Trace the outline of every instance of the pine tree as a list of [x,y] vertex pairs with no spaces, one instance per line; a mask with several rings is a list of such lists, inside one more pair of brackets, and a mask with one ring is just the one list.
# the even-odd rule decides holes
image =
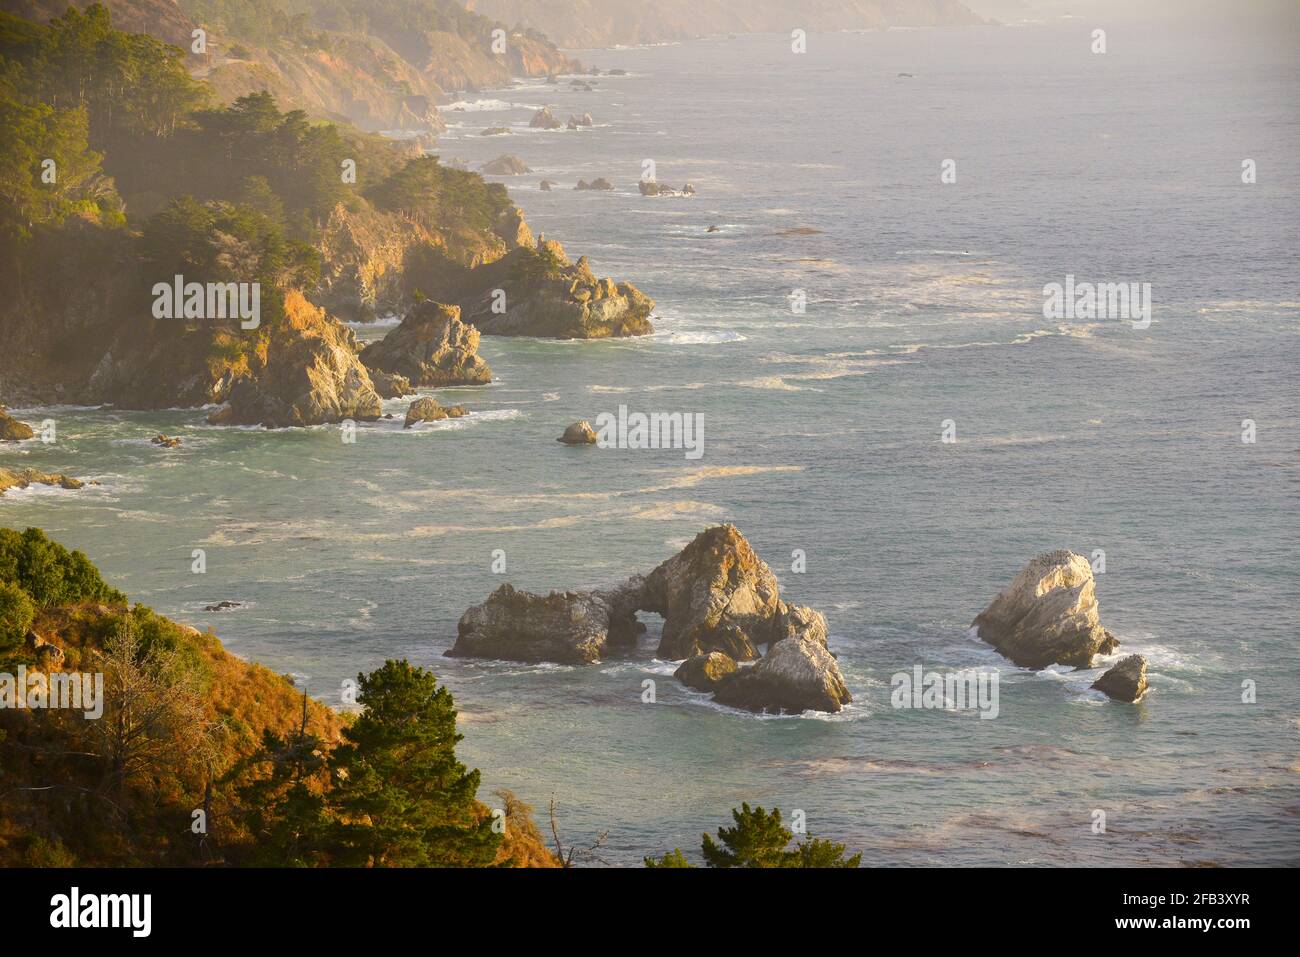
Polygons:
[[389,661],[369,675],[359,675],[358,700],[365,710],[343,733],[344,741],[331,755],[332,784],[327,802],[337,815],[335,863],[356,866],[486,866],[492,863],[500,842],[491,817],[475,820],[475,795],[481,778],[477,770],[470,771],[456,759],[454,747],[463,737],[456,732],[456,713],[451,693],[438,686],[434,674],[404,661]]
[[[715,868],[855,868],[861,865],[861,853],[845,858],[845,845],[814,838],[796,845],[793,850],[786,850],[794,835],[781,824],[781,811],[774,808],[770,813],[759,807],[752,808],[745,802],[740,809],[731,811],[736,826],[720,828],[716,840],[707,834],[703,834],[701,850],[707,867]],[[688,868],[693,867],[678,848],[658,858],[643,858],[647,868]]]

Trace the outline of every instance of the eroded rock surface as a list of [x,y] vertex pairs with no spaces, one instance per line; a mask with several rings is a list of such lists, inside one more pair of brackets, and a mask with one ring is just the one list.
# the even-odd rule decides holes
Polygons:
[[797,638],[789,638],[775,643],[764,657],[753,665],[741,668],[718,683],[714,700],[720,703],[757,712],[798,713],[809,710],[836,713],[852,699],[835,659],[822,644]]
[[367,346],[361,353],[361,361],[369,369],[401,378],[390,386],[395,388],[405,382],[406,386],[429,387],[488,384],[493,375],[487,363],[477,354],[480,338],[480,331],[462,320],[459,307],[427,300],[416,305],[399,324],[382,339]]
[[1035,557],[973,622],[980,638],[1022,667],[1043,668],[1053,663],[1087,668],[1096,654],[1113,652],[1119,643],[1100,623],[1092,568],[1087,558],[1067,550],[1058,550]]
[[28,425],[10,416],[4,408],[0,406],[0,441],[20,441],[34,438],[34,430]]
[[696,655],[685,660],[673,674],[683,684],[698,691],[713,691],[722,680],[737,670],[737,663],[728,656],[720,652],[711,652],[705,655]]
[[1103,692],[1113,699],[1130,703],[1138,701],[1148,689],[1146,660],[1142,655],[1132,654],[1122,659],[1103,674],[1091,687]]
[[567,426],[563,434],[556,441],[570,445],[596,444],[597,440],[597,435],[589,421],[584,419]]
[[459,621],[457,641],[445,655],[453,657],[477,657],[534,662],[546,661],[568,664],[592,664],[600,661],[610,646],[616,647],[634,644],[638,630],[634,613],[620,604],[618,596],[596,591],[553,592],[544,596],[514,589],[510,584],[503,584],[483,603],[468,609]]
[[639,608],[663,615],[664,627],[658,653],[660,658],[680,659],[715,651],[723,651],[738,662],[758,658],[757,646],[772,641],[779,633],[778,620],[782,610],[777,579],[733,525],[722,525],[703,531],[679,554],[662,563],[647,577]]

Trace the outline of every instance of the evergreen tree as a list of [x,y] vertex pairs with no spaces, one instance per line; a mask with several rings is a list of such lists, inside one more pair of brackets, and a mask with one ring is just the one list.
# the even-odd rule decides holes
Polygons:
[[487,866],[493,861],[500,841],[489,817],[475,820],[475,797],[480,778],[478,770],[469,771],[456,758],[454,747],[463,737],[456,732],[456,713],[451,693],[438,686],[434,674],[404,661],[389,661],[369,675],[359,675],[358,702],[365,708],[355,722],[343,731],[344,742],[335,749],[329,762],[333,778],[328,803],[339,819],[336,829],[336,863],[358,866]]
[[[701,849],[706,865],[712,868],[857,868],[861,862],[861,853],[845,858],[845,845],[814,838],[796,845],[792,851],[787,848],[794,835],[781,824],[781,812],[774,808],[770,813],[759,807],[752,808],[744,802],[741,809],[732,811],[735,826],[720,828],[716,840],[707,834],[703,835]],[[645,867],[653,868],[687,868],[692,866],[678,848],[658,859],[644,858]]]

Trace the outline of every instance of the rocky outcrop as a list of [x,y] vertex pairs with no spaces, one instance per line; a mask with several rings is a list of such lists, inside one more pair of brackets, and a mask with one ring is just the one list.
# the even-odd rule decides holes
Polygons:
[[711,652],[704,655],[696,655],[685,660],[673,674],[684,685],[698,691],[713,691],[723,679],[737,671],[737,663],[728,656],[720,652]]
[[589,182],[580,179],[574,189],[581,191],[611,191],[615,187],[606,179],[602,177]]
[[58,486],[64,489],[75,490],[83,488],[85,483],[70,476],[59,473],[43,473],[38,470],[30,468],[18,470],[0,468],[0,495],[13,488],[23,489],[35,484]]
[[[780,600],[776,579],[733,525],[710,528],[646,576],[634,576],[615,588],[594,591],[554,592],[544,597],[502,585],[483,604],[470,608],[460,620],[457,641],[447,655],[571,663],[599,662],[608,650],[632,647],[644,627],[636,618],[640,610],[662,615],[665,624],[657,655],[661,659],[685,659],[674,674],[690,688],[715,691],[719,703],[756,711],[797,713],[806,710],[837,711],[852,699],[834,657],[826,648],[826,618],[808,606],[791,606]],[[756,665],[738,666],[737,662],[758,659],[761,645],[768,645],[767,653]]]
[[542,191],[552,191],[553,187],[559,185],[553,181],[544,179],[539,184],[539,189]]
[[33,429],[25,423],[19,421],[10,416],[4,408],[0,406],[0,441],[20,441],[32,439],[35,434]]
[[150,440],[152,444],[165,448],[174,448],[179,447],[182,443],[182,439],[168,436],[162,433],[158,433]]
[[382,399],[391,399],[400,398],[413,393],[415,389],[407,378],[399,374],[386,372],[371,367],[369,370],[375,389]]
[[506,154],[488,162],[480,167],[481,172],[488,175],[519,175],[531,172],[530,168],[518,156]]
[[776,631],[773,636],[773,642],[777,642],[790,638],[796,638],[827,646],[828,626],[826,619],[821,613],[807,606],[790,606],[780,601],[776,623]]
[[714,700],[719,703],[756,712],[797,714],[806,711],[838,712],[852,699],[834,657],[823,645],[797,638],[777,641],[760,661],[723,678],[716,686]]
[[1112,653],[1119,643],[1100,623],[1092,568],[1087,559],[1066,549],[1038,555],[1020,572],[1012,583],[972,622],[980,638],[1020,666],[1038,669],[1055,663],[1089,668],[1095,655]]
[[778,580],[734,526],[723,525],[703,531],[682,552],[662,563],[647,577],[638,608],[660,614],[665,619],[658,657],[675,660],[719,650],[739,662],[758,658],[758,647],[784,634]]
[[580,445],[595,444],[597,440],[597,435],[588,420],[581,420],[569,425],[565,430],[563,434],[557,441],[568,445]]
[[284,319],[268,335],[264,362],[254,374],[238,379],[231,385],[227,403],[208,418],[211,424],[260,424],[270,428],[314,425],[349,420],[375,420],[381,415],[381,402],[367,371],[358,358],[356,340],[351,330],[329,317],[295,291],[284,296]]
[[1132,703],[1138,701],[1148,689],[1146,660],[1142,655],[1134,654],[1125,657],[1103,674],[1091,687],[1116,700]]
[[594,121],[590,113],[583,113],[581,116],[571,115],[566,126],[570,130],[574,130],[585,127],[589,128],[594,126]]
[[410,429],[415,423],[439,421],[445,419],[462,417],[468,413],[465,407],[458,405],[445,408],[432,397],[421,397],[411,403],[405,418],[404,427]]
[[560,128],[563,124],[554,114],[548,105],[538,110],[531,119],[529,125],[532,128],[551,130]]
[[644,196],[693,196],[697,192],[691,183],[687,183],[679,189],[653,181],[640,180],[638,184],[640,194]]
[[571,264],[559,243],[539,238],[536,248],[520,247],[499,260],[469,272],[458,295],[462,318],[488,335],[508,335],[559,338],[606,338],[649,334],[653,329],[649,317],[655,303],[630,283],[595,277],[585,256]]
[[457,641],[445,654],[452,657],[476,657],[533,662],[547,661],[568,664],[592,664],[600,661],[608,648],[634,644],[638,630],[634,612],[620,602],[620,594],[591,591],[555,592],[542,596],[514,589],[510,584],[503,584],[485,602],[468,609],[459,621]]
[[438,387],[485,384],[491,382],[492,374],[487,363],[477,353],[480,331],[462,321],[460,308],[427,300],[416,305],[401,323],[380,340],[369,345],[361,352],[361,362],[369,369],[400,377],[416,387]]

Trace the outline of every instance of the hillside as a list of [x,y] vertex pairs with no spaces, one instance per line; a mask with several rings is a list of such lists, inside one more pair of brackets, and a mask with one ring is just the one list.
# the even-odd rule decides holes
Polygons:
[[464,0],[467,8],[492,19],[541,29],[563,49],[585,49],[672,42],[707,36],[759,32],[788,33],[796,27],[812,32],[903,26],[909,27],[967,25],[985,22],[958,0],[822,0],[812,4],[797,0],[546,0]]
[[[429,296],[469,310],[482,296],[478,270],[536,242],[503,185],[488,183],[477,173],[446,167],[410,142],[389,140],[344,124],[311,120],[302,110],[284,110],[271,93],[261,90],[214,109],[212,86],[191,76],[184,53],[151,37],[116,30],[105,7],[93,6],[39,24],[0,14],[0,53],[8,66],[0,97],[7,146],[0,157],[0,269],[11,279],[0,312],[9,348],[0,353],[0,398],[11,404],[68,402],[148,409],[235,402],[222,423],[295,426],[377,418],[381,399],[408,393],[397,383],[375,383],[360,362],[355,336],[337,320],[403,314]],[[555,245],[549,272],[525,269],[510,282],[524,320],[507,334],[578,336],[643,334],[652,302],[625,284],[600,283],[617,294],[595,302],[593,275],[557,279],[569,264]],[[259,295],[258,314],[248,326],[224,308],[211,314],[201,299],[183,315],[160,306],[158,288],[167,291],[179,275],[187,286]],[[597,306],[618,323],[586,321]],[[51,182],[44,177],[47,159],[59,173]]]
[[[21,533],[0,527],[0,862],[0,866],[471,864],[558,867],[523,803],[506,791],[496,796],[505,820],[504,835],[492,829],[492,809],[473,798],[479,774],[454,763],[456,779],[416,780],[426,820],[437,818],[443,828],[436,840],[408,830],[398,811],[385,821],[373,794],[364,795],[371,817],[353,818],[361,772],[391,759],[391,740],[378,746],[367,734],[382,700],[403,701],[402,728],[427,721],[436,734],[415,736],[402,745],[403,763],[447,770],[455,739],[453,702],[428,673],[396,661],[359,680],[358,714],[340,715],[293,688],[292,680],[229,654],[214,635],[168,620],[110,587],[82,553],[65,549],[34,528]],[[75,675],[84,682],[75,707],[53,707],[59,683]]]
[[[302,109],[314,117],[346,121],[366,131],[393,130],[433,134],[443,127],[436,107],[461,91],[508,85],[512,76],[539,76],[580,70],[537,31],[509,31],[504,53],[493,52],[493,30],[507,26],[469,11],[453,0],[256,0],[104,0],[116,26],[126,32],[147,34],[183,48],[190,72],[208,82],[216,103],[230,103],[242,95],[266,90],[288,108]],[[63,14],[69,6],[88,10],[92,0],[0,0],[0,9],[27,20],[44,21]],[[192,33],[198,26],[206,30],[206,47],[200,54],[193,51]]]

